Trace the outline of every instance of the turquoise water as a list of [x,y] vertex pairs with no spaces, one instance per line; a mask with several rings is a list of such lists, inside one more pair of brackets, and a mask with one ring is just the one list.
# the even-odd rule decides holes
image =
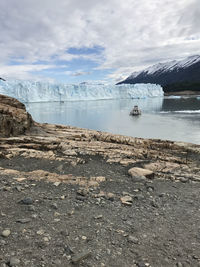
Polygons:
[[[32,103],[26,104],[27,109],[36,121],[75,126],[130,136],[146,138],[166,139],[170,140],[190,142],[200,144],[200,98],[151,98],[147,99],[136,99],[85,101],[70,102]],[[128,115],[134,105],[138,105],[142,111],[142,115],[138,117],[132,117]]]

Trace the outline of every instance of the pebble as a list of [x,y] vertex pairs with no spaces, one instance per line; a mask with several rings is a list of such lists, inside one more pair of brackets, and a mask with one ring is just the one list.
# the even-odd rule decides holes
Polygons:
[[60,234],[64,236],[69,236],[69,234],[68,230],[62,230],[61,229]]
[[131,235],[128,236],[128,241],[132,243],[137,244],[139,243],[139,240],[135,237]]
[[93,219],[100,219],[104,216],[102,215],[98,215],[93,217],[95,218]]
[[154,187],[150,186],[146,189],[150,192],[153,192],[154,191]]
[[107,195],[107,199],[111,201],[114,201],[115,197],[115,195],[114,194],[109,192]]
[[188,179],[184,177],[181,177],[180,180],[182,183],[187,183],[188,181]]
[[20,264],[20,260],[19,259],[15,257],[11,257],[9,261],[9,266],[16,266]]
[[152,200],[151,203],[152,206],[156,208],[160,208],[159,207],[158,203],[154,200]]
[[52,203],[51,207],[55,209],[58,209],[58,207],[56,203]]
[[33,203],[33,199],[30,197],[26,197],[19,202],[25,205],[32,205]]
[[28,211],[35,211],[36,210],[34,206],[33,205],[29,205],[28,207]]
[[88,190],[84,188],[81,188],[77,190],[77,194],[82,196],[86,196],[88,194]]
[[54,184],[55,186],[59,186],[61,182],[55,182]]
[[39,229],[36,233],[39,235],[43,235],[44,234],[44,230],[42,228],[40,231]]
[[54,261],[54,265],[55,264],[59,266],[61,266],[61,262],[62,264],[61,260],[57,259]]
[[131,206],[133,201],[132,197],[128,196],[123,196],[125,197],[121,197],[120,199],[123,205],[124,204],[130,206]]
[[19,192],[21,192],[23,189],[23,187],[21,186],[16,186],[16,190]]
[[12,232],[8,229],[6,229],[2,231],[2,236],[4,237],[8,237],[11,233]]
[[179,262],[175,265],[178,267],[183,267],[183,264],[180,262]]
[[84,252],[76,254],[72,257],[72,263],[76,264],[85,259],[91,255],[91,251],[84,251]]
[[6,243],[6,241],[2,239],[1,241],[0,239],[0,246],[4,246]]
[[139,200],[143,200],[144,198],[145,197],[141,194],[137,194],[139,195],[135,195],[134,198],[134,199]]
[[28,218],[23,218],[21,219],[16,220],[16,222],[23,224],[28,223],[32,220]]
[[142,262],[138,262],[135,264],[139,267],[146,267],[149,266],[145,264],[147,263]]
[[81,195],[77,195],[76,198],[76,200],[83,201],[87,200],[86,199],[86,197]]

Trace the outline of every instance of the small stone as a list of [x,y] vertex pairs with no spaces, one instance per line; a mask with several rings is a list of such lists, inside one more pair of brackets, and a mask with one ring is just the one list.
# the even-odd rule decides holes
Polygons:
[[107,199],[111,201],[114,201],[115,197],[115,195],[114,194],[109,192],[107,195]]
[[84,252],[76,254],[72,257],[72,263],[76,264],[85,259],[91,255],[91,251],[84,251]]
[[82,196],[86,196],[88,194],[88,190],[84,188],[81,188],[77,190],[77,194]]
[[36,210],[34,206],[33,205],[29,205],[28,207],[28,211],[35,211]]
[[65,196],[63,195],[59,198],[62,200],[66,199],[65,198]]
[[144,198],[145,197],[141,194],[138,194],[134,196],[134,199],[139,200],[143,200]]
[[193,255],[193,259],[199,259],[199,257],[195,255]]
[[154,191],[154,187],[150,186],[147,187],[148,192],[153,192]]
[[136,167],[132,168],[128,170],[128,174],[134,178],[135,177],[141,176],[145,176],[146,178],[153,179],[154,177],[154,172],[150,170]]
[[21,204],[28,205],[32,205],[33,203],[33,202],[32,198],[28,197],[25,198],[20,201]]
[[43,239],[46,243],[47,241],[48,243],[49,239],[48,237],[44,237]]
[[128,196],[123,196],[125,197],[121,197],[120,199],[122,203],[123,204],[131,206],[133,201],[132,197]]
[[5,191],[11,191],[11,187],[7,186],[4,186],[3,189]]
[[44,230],[42,228],[40,231],[39,229],[36,233],[39,235],[43,235],[44,234]]
[[184,177],[181,177],[180,180],[182,183],[187,183],[188,181],[188,179]]
[[20,260],[19,259],[15,257],[11,257],[9,261],[9,266],[16,266],[20,264]]
[[179,262],[175,265],[178,267],[183,267],[183,264],[180,262]]
[[64,236],[69,236],[69,234],[68,230],[62,230],[61,229],[60,234]]
[[76,200],[83,201],[87,200],[86,199],[86,197],[81,195],[77,195],[76,198]]
[[0,246],[4,246],[6,243],[6,241],[2,239],[1,241],[0,239]]
[[61,182],[55,182],[54,184],[56,187],[60,185]]
[[58,166],[57,169],[60,173],[61,172],[63,171],[63,165],[62,164]]
[[86,236],[82,236],[82,240],[86,240],[88,238]]
[[139,242],[139,240],[135,237],[131,235],[128,236],[128,241],[131,243],[138,244]]
[[159,208],[159,206],[154,199],[153,201],[152,199],[151,204],[152,206],[156,208]]
[[146,267],[147,265],[143,262],[138,262],[135,264],[139,267]]
[[28,218],[23,218],[21,219],[16,220],[16,222],[23,224],[28,223],[32,220]]
[[21,192],[23,189],[23,187],[21,186],[16,186],[16,190],[19,192]]
[[102,215],[98,215],[93,217],[95,218],[93,219],[100,219],[104,216]]
[[56,203],[52,203],[51,207],[55,209],[58,209],[58,207]]
[[11,233],[12,232],[8,229],[6,229],[2,231],[2,236],[4,237],[8,237]]
[[61,266],[61,262],[62,264],[61,260],[57,259],[55,261],[54,259],[54,264],[60,266]]

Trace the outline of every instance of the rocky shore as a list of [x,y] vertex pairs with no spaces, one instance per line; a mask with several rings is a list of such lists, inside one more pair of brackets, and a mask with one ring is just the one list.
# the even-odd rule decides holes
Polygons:
[[186,143],[135,138],[66,126],[35,123],[26,111],[24,105],[14,99],[0,96],[0,119],[1,123],[0,134],[0,258],[0,267],[15,266],[44,267],[63,266],[104,266],[108,267],[135,266],[141,267],[146,266],[158,267],[163,266],[200,266],[200,210],[200,146]]

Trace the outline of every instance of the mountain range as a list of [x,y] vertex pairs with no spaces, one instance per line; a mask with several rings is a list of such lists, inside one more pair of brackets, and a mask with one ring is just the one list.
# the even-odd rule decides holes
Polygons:
[[200,91],[200,55],[194,55],[182,60],[178,60],[180,61],[175,60],[164,63],[159,63],[149,67],[143,70],[138,72],[134,72],[123,81],[119,82],[118,84],[124,84],[147,83],[151,83],[160,84],[163,88],[165,92],[180,91],[187,90],[196,91]]

